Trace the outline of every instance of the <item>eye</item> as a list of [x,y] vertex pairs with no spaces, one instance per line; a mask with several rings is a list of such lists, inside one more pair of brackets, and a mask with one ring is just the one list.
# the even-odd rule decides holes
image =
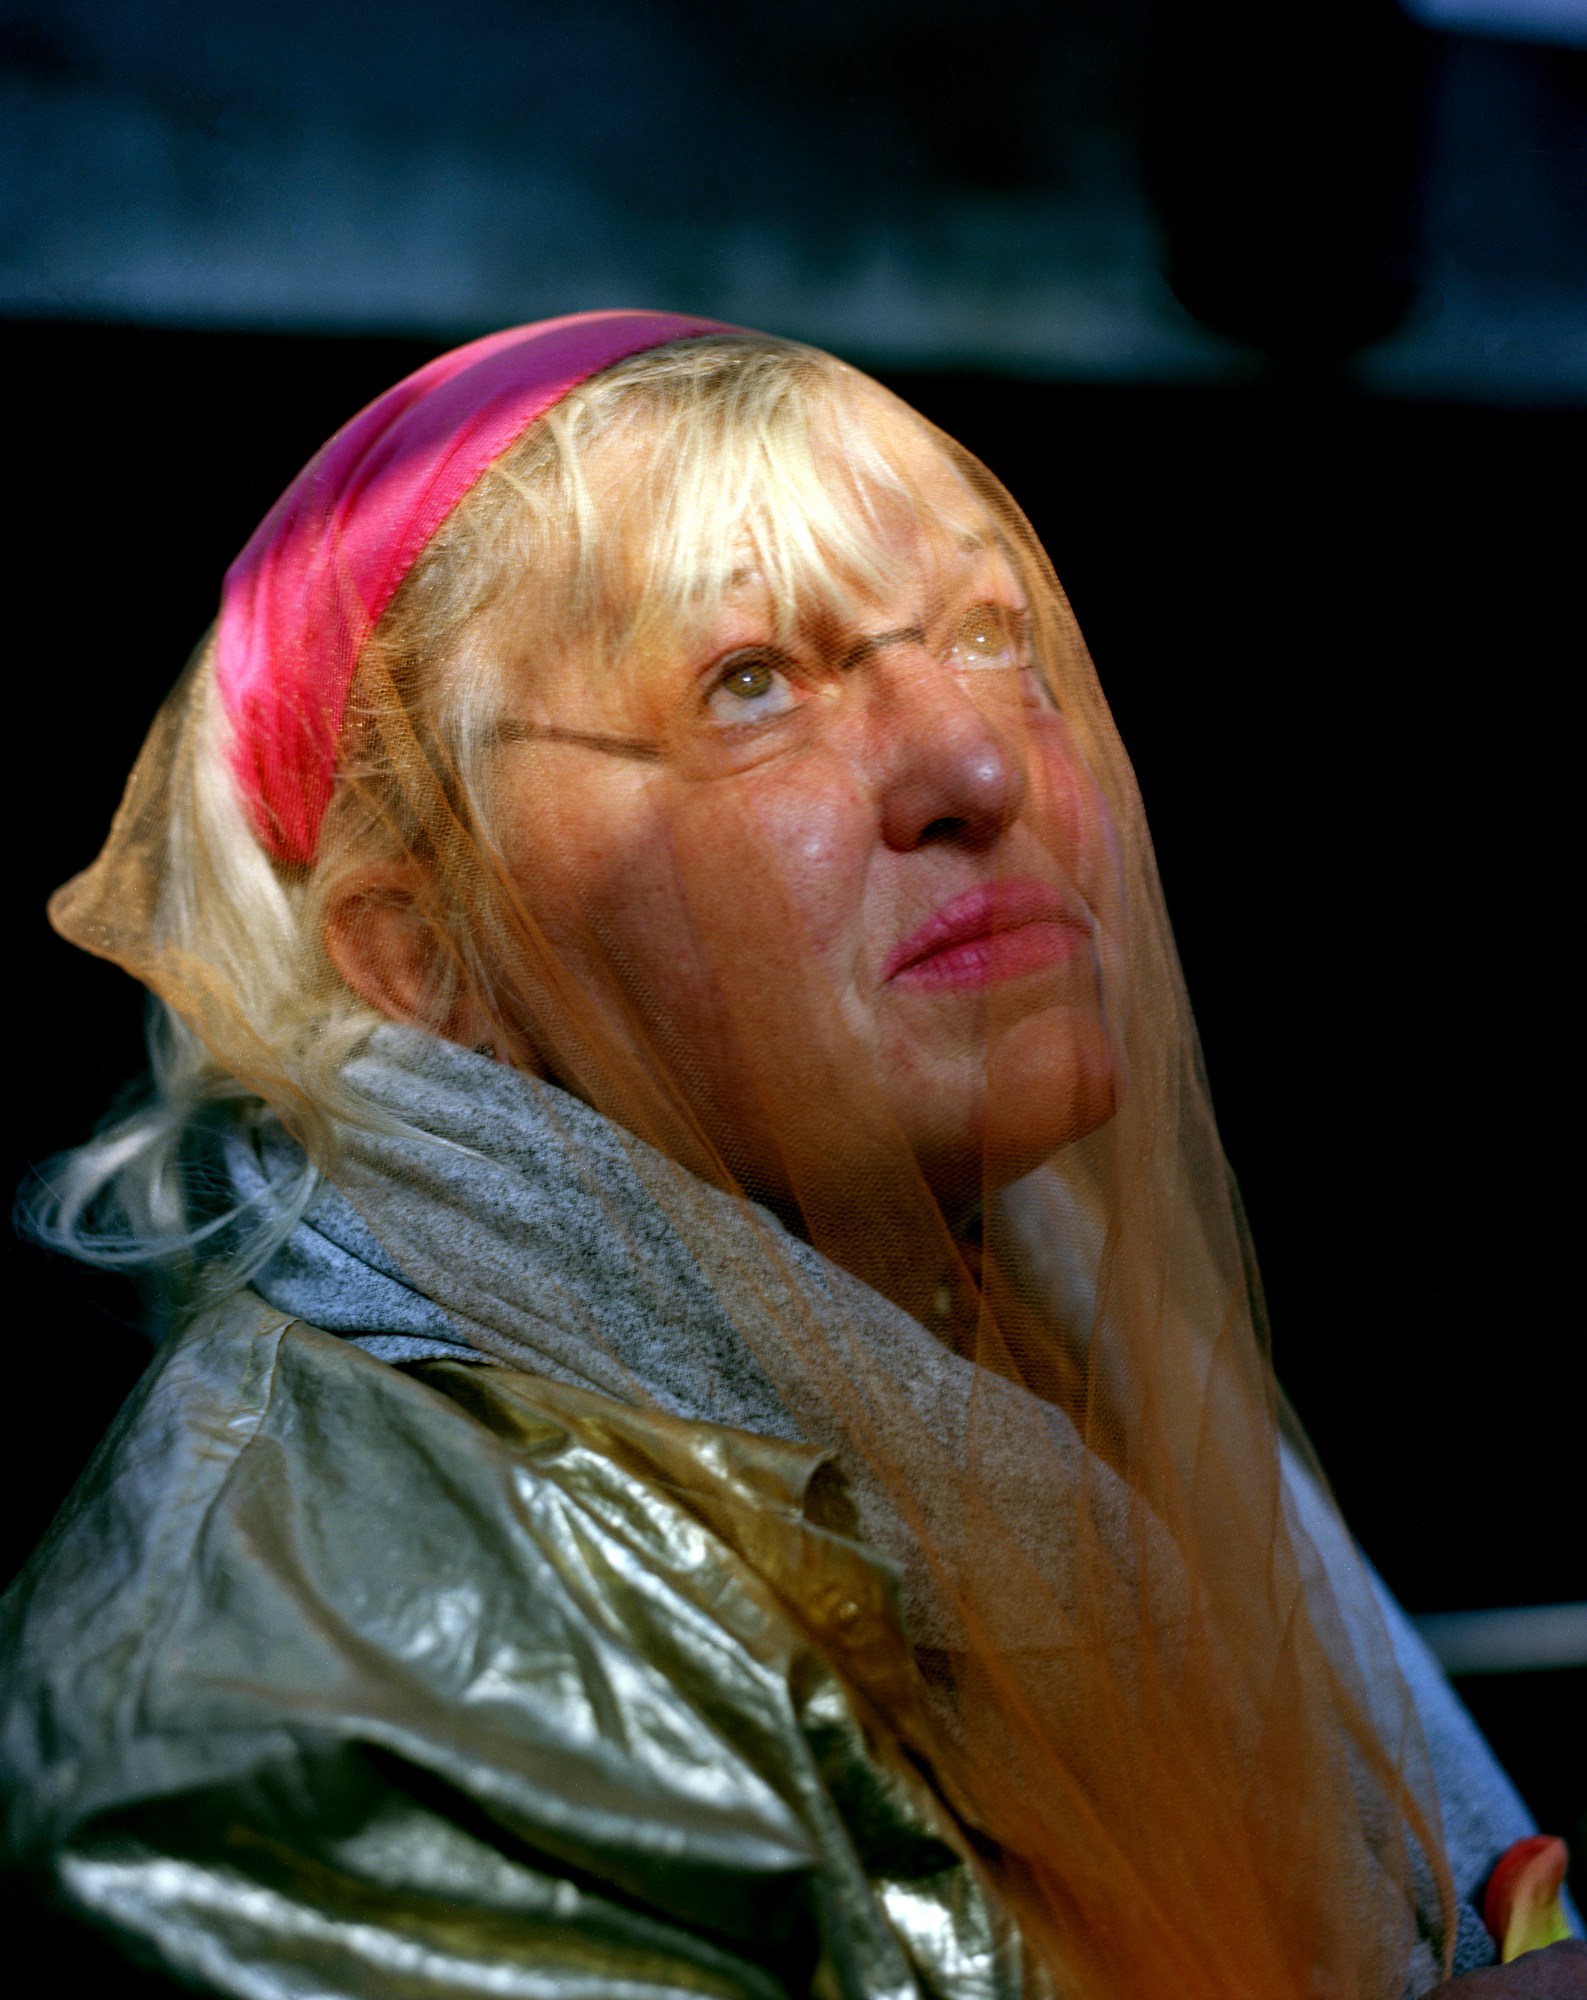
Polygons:
[[950,643],[945,657],[948,663],[962,669],[1017,668],[1026,665],[1025,640],[1026,615],[1012,607],[989,603],[973,607],[961,621]]
[[728,727],[777,718],[792,711],[800,701],[786,662],[775,652],[756,650],[736,653],[721,664],[710,681],[704,699],[704,709],[712,721]]

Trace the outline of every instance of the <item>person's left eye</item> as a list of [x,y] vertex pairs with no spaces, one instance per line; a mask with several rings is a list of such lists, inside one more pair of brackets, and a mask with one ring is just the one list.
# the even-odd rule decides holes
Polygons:
[[786,662],[775,652],[757,649],[734,654],[718,668],[705,694],[704,709],[711,721],[729,727],[773,719],[792,711],[800,700]]
[[967,669],[1014,668],[1026,665],[1024,636],[1025,616],[1008,606],[988,603],[975,606],[961,620],[948,647],[946,657],[950,664]]

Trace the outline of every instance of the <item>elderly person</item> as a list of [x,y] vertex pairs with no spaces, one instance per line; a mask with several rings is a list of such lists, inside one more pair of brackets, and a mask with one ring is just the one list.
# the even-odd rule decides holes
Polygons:
[[101,859],[56,899],[57,925],[159,996],[151,1099],[52,1170],[38,1229],[74,1253],[151,1273],[165,1330],[157,1360],[5,1609],[9,1847],[54,1899],[136,1955],[211,1993],[1234,1996],[1419,1994],[1494,1955],[1471,1901],[1526,1814],[1341,1526],[1272,1381],[1248,1244],[1217,1140],[1137,793],[1068,608],[1026,523],[985,470],[875,384],[808,348],[670,315],[609,312],[509,331],[439,358],[355,417],[297,479],[231,570],[215,628],[154,729]]

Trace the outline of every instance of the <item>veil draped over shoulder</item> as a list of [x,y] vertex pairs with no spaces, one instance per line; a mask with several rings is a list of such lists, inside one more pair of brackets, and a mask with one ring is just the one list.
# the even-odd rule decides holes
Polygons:
[[[1136,782],[1065,596],[1025,518],[987,469],[865,380],[803,350],[695,322],[656,322],[503,416],[495,376],[544,331],[499,335],[375,404],[310,465],[230,577],[222,618],[159,716],[102,854],[52,905],[59,930],[143,980],[174,1016],[168,1058],[201,1100],[287,1136],[309,1165],[300,1195],[345,1201],[394,1273],[488,1359],[830,1448],[865,1536],[897,1566],[911,1659],[875,1697],[879,1719],[929,1772],[1063,1993],[1125,2000],[1400,1994],[1421,1937],[1449,1964],[1454,1910],[1428,1756],[1375,1599],[1275,1383],[1253,1253],[1221,1147]],[[980,1171],[953,1181],[903,1127],[840,963],[820,947],[766,787],[895,756],[886,703],[912,698],[901,665],[885,695],[852,641],[865,605],[909,586],[877,568],[901,534],[942,562],[990,558],[1018,597],[1017,661],[963,665],[962,622],[939,644],[931,603],[882,636],[964,672],[965,698],[1001,743],[1052,731],[1064,773],[1040,867],[1080,943],[1062,996],[1105,1056],[1110,1112],[1052,1123],[1043,1158],[1024,1158],[997,1096],[1005,1060],[1023,1102],[1078,1089],[1064,1055],[1025,1063],[1019,977],[977,988]],[[636,773],[666,865],[664,922],[708,1038],[689,1039],[628,954],[629,906],[580,844],[595,837],[565,800],[570,764]],[[666,697],[665,664],[751,575],[799,691],[755,739],[712,737]],[[381,925],[395,1019],[494,1060],[489,1109],[430,1112],[378,1065],[380,1011],[343,976],[359,924]],[[621,1281],[554,1306],[511,1249],[543,1199],[548,1146]],[[997,951],[1004,834],[968,835],[951,813],[917,830],[933,891],[985,890]],[[711,370],[717,396],[763,413],[726,426],[719,473],[679,438]],[[765,390],[766,356],[803,390],[794,417]],[[198,1150],[190,1133],[166,1185],[173,1216]],[[466,1252],[484,1186],[496,1255]],[[515,1139],[511,1092],[534,1113],[535,1148]],[[588,669],[572,706],[557,706],[572,656]],[[427,665],[430,632],[446,633],[446,672]],[[542,881],[567,885],[548,919]]]

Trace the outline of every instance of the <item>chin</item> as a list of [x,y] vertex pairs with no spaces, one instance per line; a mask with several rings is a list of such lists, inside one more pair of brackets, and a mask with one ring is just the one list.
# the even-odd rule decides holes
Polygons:
[[929,1184],[949,1212],[1024,1177],[1062,1148],[1100,1129],[1116,1110],[1117,1072],[1113,1043],[1099,1011],[1056,1008],[1009,1027],[960,1094],[956,1113],[923,1135],[917,1153]]

